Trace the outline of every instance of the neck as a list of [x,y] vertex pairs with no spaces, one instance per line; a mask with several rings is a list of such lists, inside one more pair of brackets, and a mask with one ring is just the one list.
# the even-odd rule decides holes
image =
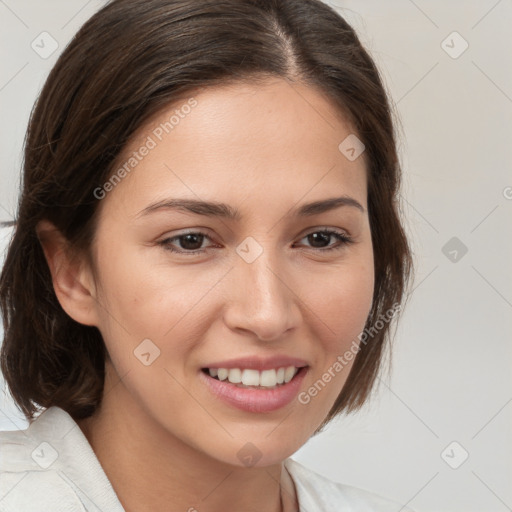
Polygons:
[[156,512],[219,512],[227,510],[237,510],[267,512],[294,512],[298,509],[293,481],[282,463],[272,466],[247,468],[230,465],[212,458],[184,442],[161,426],[131,398],[122,383],[108,388],[106,381],[103,403],[93,416],[77,422],[93,449],[126,512],[149,510]]

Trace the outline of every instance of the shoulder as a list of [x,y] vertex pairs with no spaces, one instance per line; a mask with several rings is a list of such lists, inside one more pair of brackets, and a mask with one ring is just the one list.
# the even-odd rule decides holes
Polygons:
[[0,472],[11,472],[38,471],[47,468],[58,458],[58,454],[52,444],[59,430],[64,426],[67,414],[61,409],[52,407],[33,420],[26,430],[0,431],[0,448],[2,456],[0,460]]
[[[0,431],[0,512],[32,512],[36,510],[52,510],[52,512],[83,512],[96,509],[90,505],[91,497],[96,505],[96,486],[104,490],[100,494],[107,490],[107,496],[104,501],[113,503],[109,510],[120,510],[108,488],[102,473],[91,449],[76,423],[67,412],[57,407],[50,407],[37,417],[26,430],[8,431]],[[100,495],[98,501],[104,497]]]
[[399,510],[403,512],[413,512],[412,510],[397,502],[360,488],[335,482],[302,465],[290,458],[285,461],[285,465],[293,480],[296,488],[301,512],[309,510],[315,510],[319,512],[337,510],[345,512],[395,512]]
[[79,500],[66,481],[56,469],[50,468],[58,457],[57,451],[51,445],[51,430],[60,417],[59,411],[52,411],[49,415],[47,411],[48,416],[44,422],[36,420],[25,430],[9,431],[0,431],[0,512],[21,512],[37,510],[76,511],[84,510]]

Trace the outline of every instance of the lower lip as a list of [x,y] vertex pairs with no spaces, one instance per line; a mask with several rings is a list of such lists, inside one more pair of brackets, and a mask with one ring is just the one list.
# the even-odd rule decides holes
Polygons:
[[205,383],[213,394],[225,402],[239,409],[249,412],[257,413],[272,412],[288,405],[297,395],[305,375],[307,372],[307,367],[302,367],[297,373],[292,380],[273,389],[240,388],[226,381],[221,381],[210,376],[200,370],[200,377]]

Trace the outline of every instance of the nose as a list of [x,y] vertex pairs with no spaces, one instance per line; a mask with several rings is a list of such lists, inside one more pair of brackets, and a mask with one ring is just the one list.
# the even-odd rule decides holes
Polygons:
[[228,297],[224,315],[224,320],[227,326],[234,331],[249,333],[263,341],[272,341],[280,339],[290,330],[297,327],[301,319],[298,291],[290,274],[284,271],[282,266],[278,266],[266,256],[265,250],[252,264],[242,260],[237,261],[236,267],[230,274]]

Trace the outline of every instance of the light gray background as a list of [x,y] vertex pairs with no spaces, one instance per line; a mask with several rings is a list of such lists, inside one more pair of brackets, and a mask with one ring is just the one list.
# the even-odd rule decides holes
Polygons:
[[[512,0],[449,1],[405,0],[351,0],[331,2],[354,27],[379,65],[402,122],[401,156],[405,172],[403,194],[408,230],[413,242],[417,268],[415,289],[396,335],[392,376],[384,375],[375,400],[359,414],[341,419],[298,451],[293,458],[334,480],[373,490],[422,512],[500,512],[512,509],[512,459],[511,424],[512,414],[511,349],[512,319],[512,247],[510,224],[512,209],[512,116]],[[1,159],[0,221],[14,217],[24,132],[32,104],[57,56],[83,22],[102,5],[103,1],[69,0],[0,0],[1,67],[0,72],[0,143]],[[3,392],[0,404],[0,429],[24,428],[26,424]],[[30,46],[43,30],[49,32],[59,45],[55,53],[43,60]],[[457,470],[449,466],[460,462],[465,450],[470,456]],[[1,231],[2,254],[10,231]],[[458,239],[453,246],[442,249],[453,236]],[[446,450],[444,458],[440,455],[453,440],[459,444]],[[470,45],[462,54],[453,59],[463,48],[464,40]],[[461,243],[469,250],[463,256]]]

